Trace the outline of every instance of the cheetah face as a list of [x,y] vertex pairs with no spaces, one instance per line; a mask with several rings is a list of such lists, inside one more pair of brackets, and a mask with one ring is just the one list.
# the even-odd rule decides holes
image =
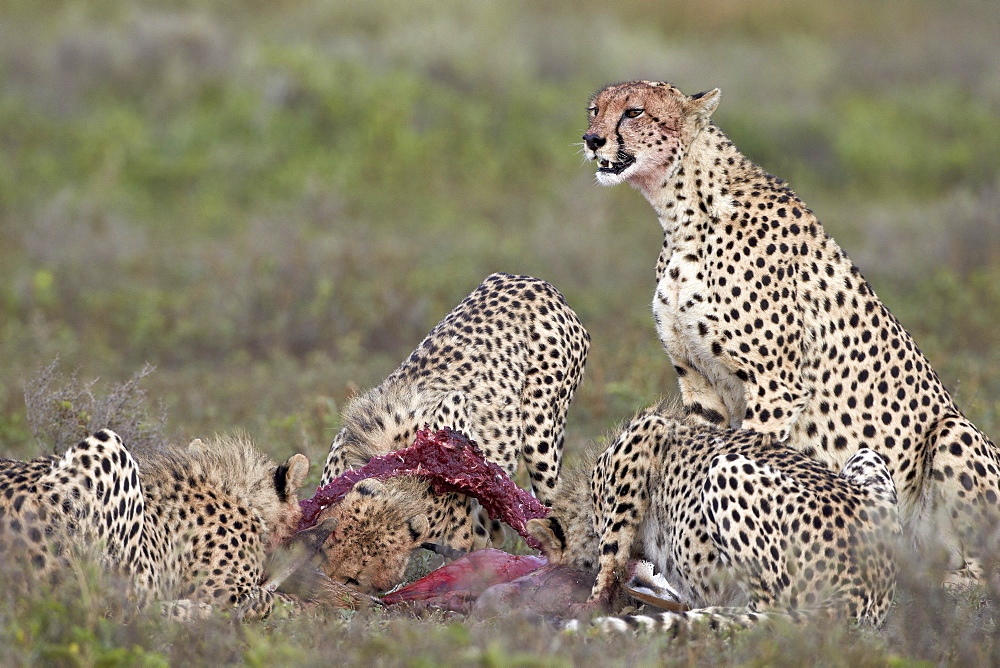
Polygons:
[[372,479],[359,482],[340,503],[325,510],[318,520],[337,519],[337,529],[325,542],[322,549],[321,569],[334,582],[342,583],[360,592],[370,594],[387,591],[401,582],[411,553],[425,541],[429,530],[429,522],[425,514],[408,512],[406,504],[396,503],[383,482]]
[[689,97],[671,85],[663,82],[637,81],[607,86],[592,97],[588,109],[590,119],[587,131],[583,136],[585,158],[597,163],[596,179],[601,185],[612,186],[624,181],[638,187],[651,184],[653,180],[668,178],[674,173],[691,142],[706,125],[719,100],[719,89]]

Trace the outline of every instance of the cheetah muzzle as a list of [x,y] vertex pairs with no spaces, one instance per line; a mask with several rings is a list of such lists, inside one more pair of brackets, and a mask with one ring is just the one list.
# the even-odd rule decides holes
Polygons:
[[616,155],[617,160],[613,162],[606,159],[600,159],[598,162],[598,173],[603,174],[618,175],[622,174],[635,163],[635,157],[621,150]]

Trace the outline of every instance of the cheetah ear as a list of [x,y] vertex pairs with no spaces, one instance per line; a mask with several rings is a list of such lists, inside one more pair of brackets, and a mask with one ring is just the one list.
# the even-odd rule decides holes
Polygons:
[[546,557],[552,557],[561,554],[566,547],[563,530],[559,521],[554,516],[542,519],[532,519],[527,522],[526,529],[541,545],[541,550]]
[[294,495],[297,490],[303,485],[308,474],[310,463],[307,457],[302,454],[295,454],[286,461],[284,465],[288,467],[288,472],[286,478],[286,489],[289,496]]
[[712,114],[718,106],[721,98],[721,92],[719,88],[715,88],[711,90],[696,94],[690,97],[690,103],[688,109],[688,117],[691,118],[699,129],[706,126]]
[[351,490],[363,496],[376,496],[381,494],[385,491],[385,486],[384,482],[376,478],[367,478],[357,482]]
[[407,528],[413,541],[419,544],[424,542],[424,538],[428,535],[430,527],[428,518],[424,513],[410,518],[407,522]]
[[200,439],[196,438],[189,443],[188,447],[188,451],[192,454],[200,454],[204,453],[204,442]]
[[297,500],[296,491],[301,487],[308,472],[309,462],[303,454],[295,454],[275,469],[273,477],[274,487],[281,502],[286,502],[290,499]]

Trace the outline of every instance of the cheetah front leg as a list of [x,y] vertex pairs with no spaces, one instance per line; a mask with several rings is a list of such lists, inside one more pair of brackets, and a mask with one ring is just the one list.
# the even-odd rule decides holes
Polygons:
[[798,419],[810,401],[812,393],[803,376],[801,363],[797,360],[785,359],[770,359],[781,354],[776,351],[766,351],[762,348],[745,352],[746,344],[742,344],[737,349],[714,346],[713,350],[723,350],[720,354],[724,365],[730,369],[734,380],[741,381],[745,412],[741,419],[735,418],[733,428],[741,428],[774,435],[780,443],[787,441]]
[[[802,378],[801,367],[797,362],[784,361],[784,367],[776,367],[774,361],[761,356],[761,351],[752,349],[746,344],[727,343],[721,335],[711,343],[712,360],[701,358],[697,364],[682,353],[684,347],[672,345],[669,337],[664,337],[663,329],[659,328],[660,335],[671,358],[678,380],[685,409],[694,418],[713,426],[737,429],[742,428],[776,435],[781,442],[787,440],[796,421],[807,405],[811,394]],[[711,377],[699,369],[712,369]]]
[[775,435],[778,442],[784,443],[788,440],[796,422],[807,406],[810,396],[799,383],[790,386],[780,387],[781,391],[770,391],[762,386],[756,388],[758,396],[758,401],[751,401],[750,396],[751,392],[747,392],[747,407],[745,416],[740,425],[741,428]]
[[521,422],[523,426],[523,445],[521,455],[530,478],[532,491],[544,505],[551,506],[561,464],[567,415],[570,404],[583,373],[583,360],[573,360],[565,371],[559,370],[555,373],[534,372],[527,374],[521,396]]
[[[223,587],[208,583],[197,588],[194,598],[196,601],[209,602],[211,607],[221,610],[232,609],[240,620],[257,620],[266,618],[273,610],[276,593],[257,584],[260,580],[260,569],[243,569],[243,573],[232,573],[224,580],[231,580],[233,583]],[[234,563],[233,571],[237,571]]]
[[[800,309],[795,303],[794,295],[769,305],[768,311],[752,312],[744,318],[749,321],[741,330],[740,336],[733,337],[731,332],[718,324],[706,323],[703,342],[707,345],[698,361],[700,367],[712,374],[708,382],[730,407],[731,418],[729,426],[775,435],[780,442],[787,441],[797,421],[809,403],[813,392],[803,354],[802,333],[805,329]],[[774,323],[773,316],[779,316],[786,325],[784,333],[772,339],[763,335],[763,330]],[[747,328],[762,335],[757,339],[746,332]]]
[[652,470],[653,446],[648,432],[652,431],[649,422],[645,421],[636,427],[625,430],[619,437],[600,457],[594,470],[591,488],[595,513],[594,525],[599,538],[598,569],[596,581],[587,604],[591,606],[603,605],[609,602],[614,592],[617,578],[623,575],[630,559],[637,532],[650,503],[648,471]]
[[672,359],[680,388],[683,405],[688,415],[697,420],[716,427],[735,427],[732,417],[720,394],[707,378],[690,363],[677,359]]
[[[692,329],[679,321],[673,312],[670,285],[666,280],[661,280],[657,286],[652,306],[652,312],[658,336],[674,367],[680,388],[682,401],[686,411],[695,420],[717,427],[737,427],[732,418],[740,419],[741,415],[734,416],[722,397],[723,388],[716,386],[697,365],[689,345]],[[660,255],[659,264],[665,266],[664,254]],[[662,267],[658,266],[657,277],[662,276]],[[699,330],[699,336],[705,335]]]

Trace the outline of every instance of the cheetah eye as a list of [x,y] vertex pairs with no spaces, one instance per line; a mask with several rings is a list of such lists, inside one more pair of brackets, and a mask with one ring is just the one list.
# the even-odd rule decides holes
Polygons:
[[644,113],[644,110],[640,108],[635,108],[631,109],[627,109],[624,113],[625,116],[629,118],[636,118],[640,116]]
[[587,109],[588,113],[591,117],[596,117],[596,116],[598,112],[598,108],[596,106],[592,106]]

